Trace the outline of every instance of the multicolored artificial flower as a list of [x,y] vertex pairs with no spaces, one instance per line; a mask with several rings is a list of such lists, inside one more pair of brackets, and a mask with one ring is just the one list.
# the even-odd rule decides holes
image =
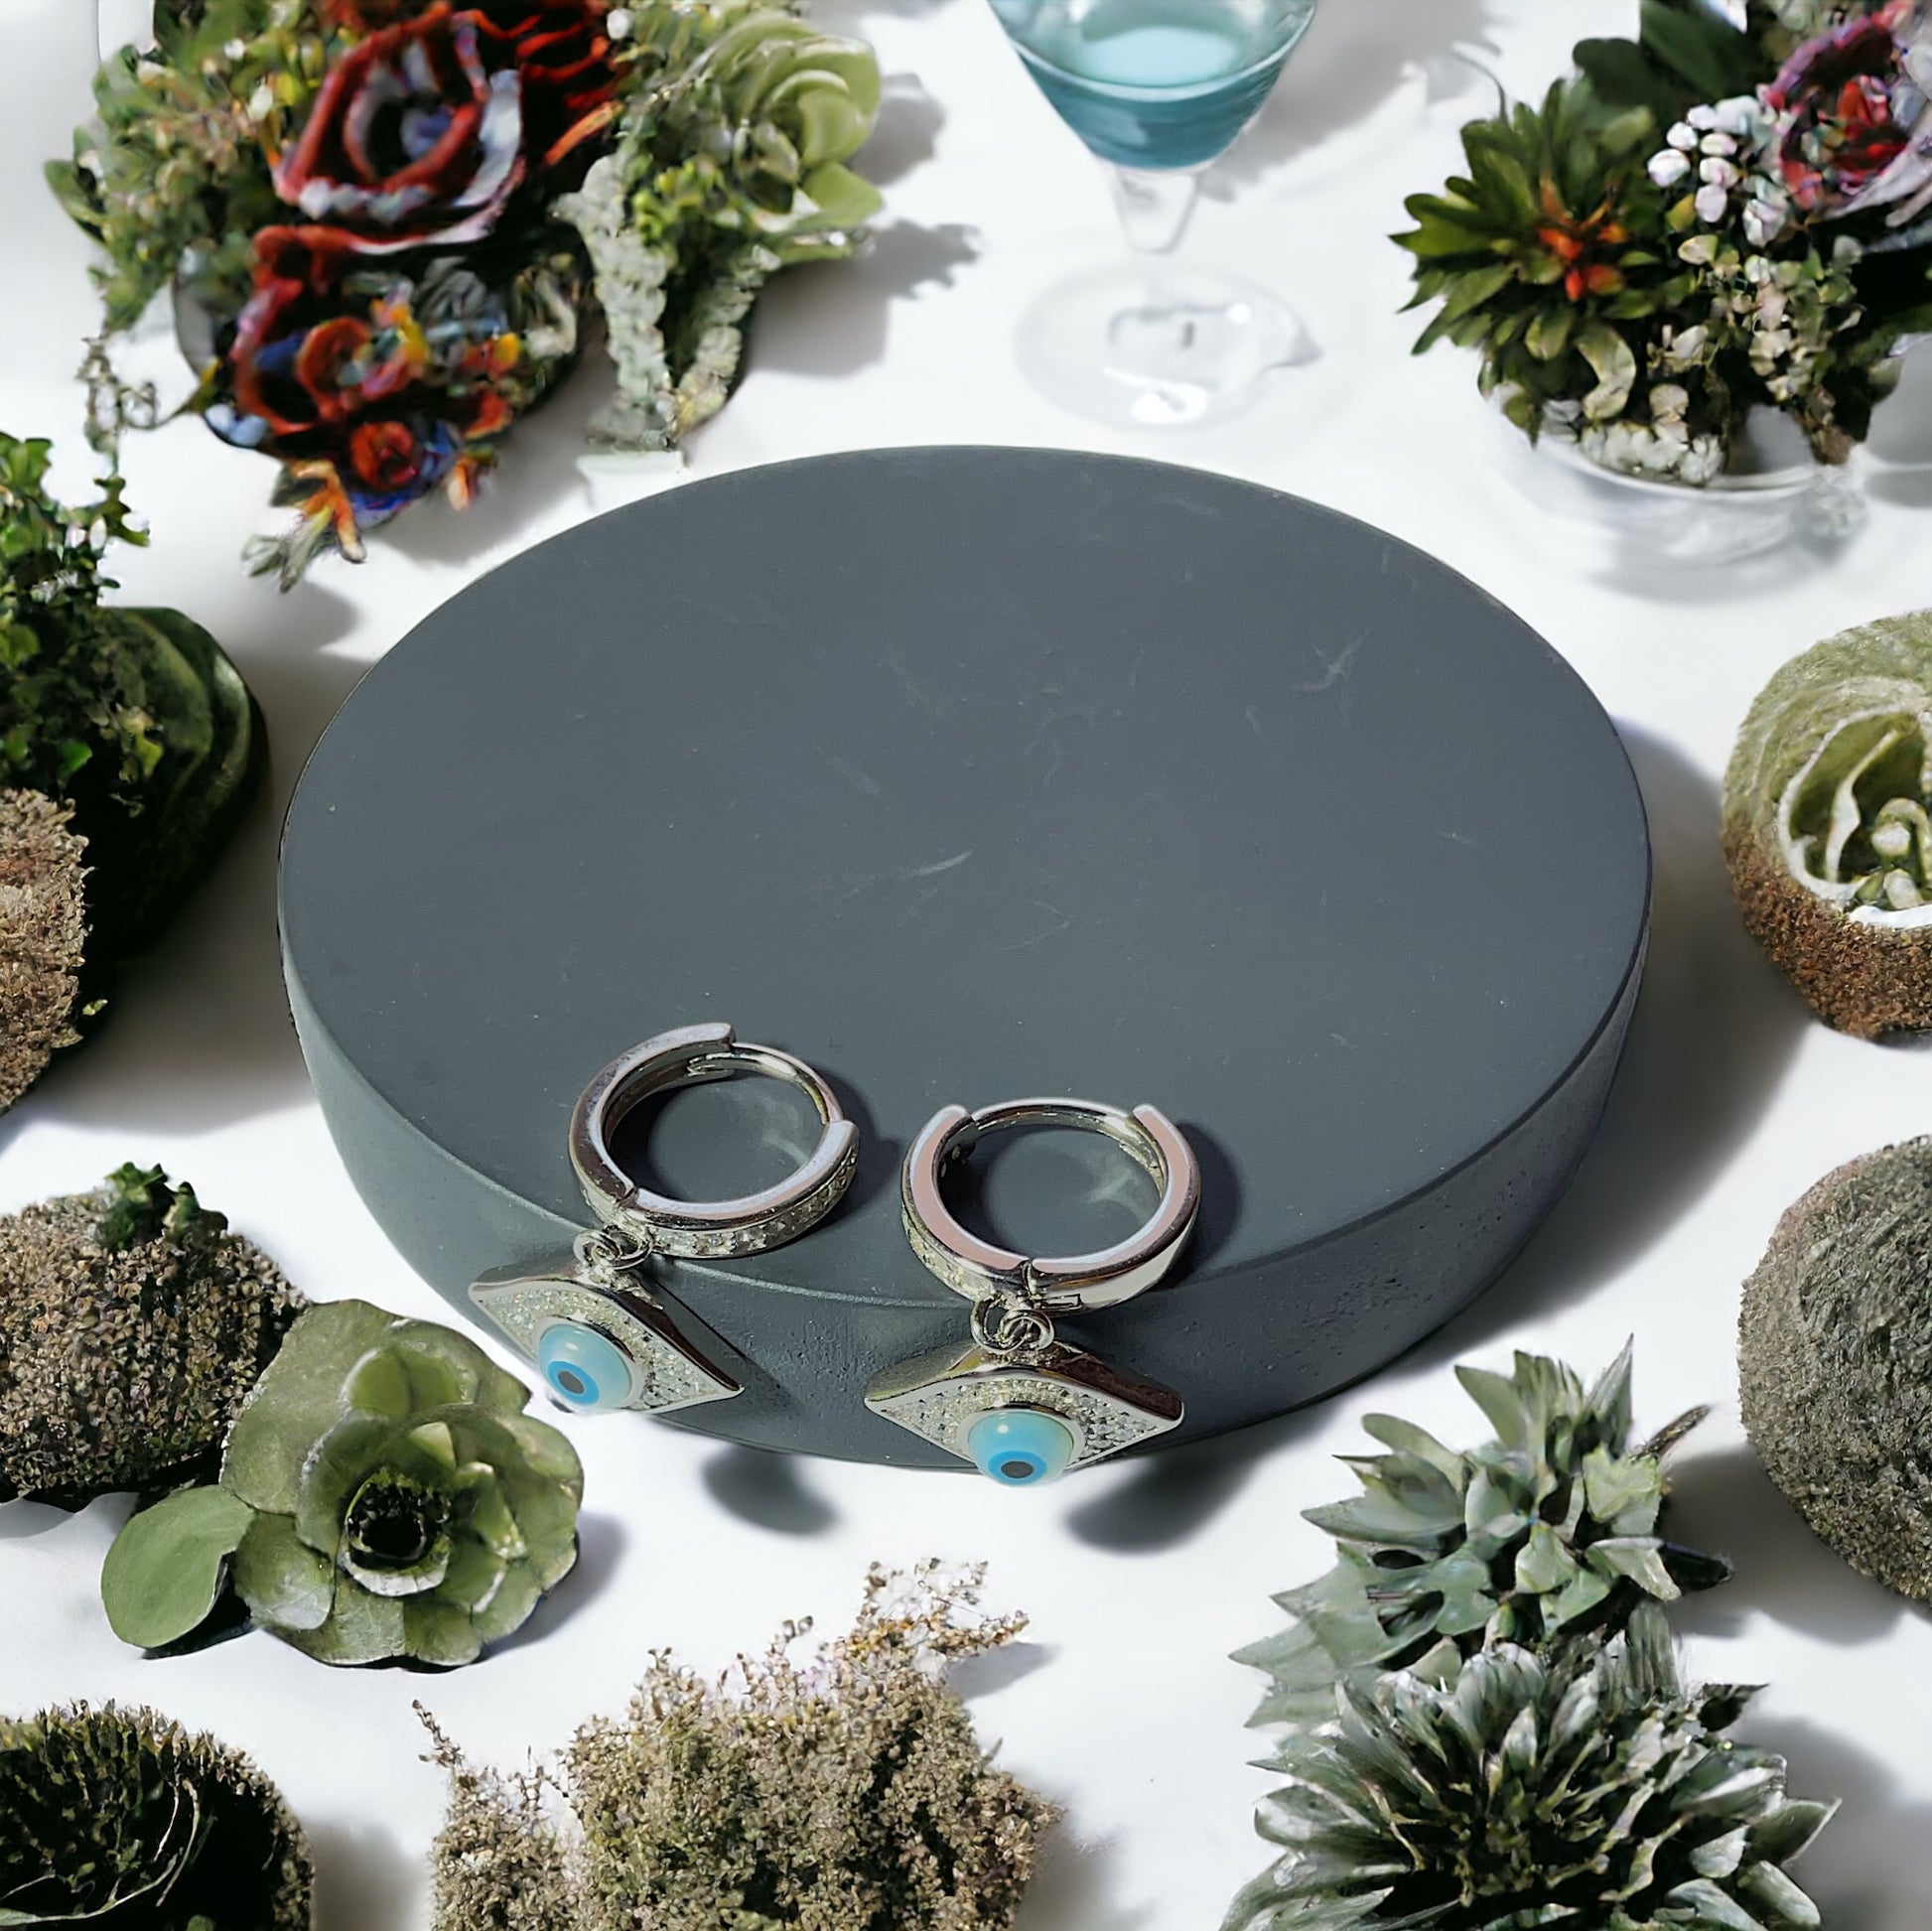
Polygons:
[[[880,92],[871,49],[816,33],[786,0],[159,0],[154,50],[108,62],[96,86],[99,121],[50,173],[69,211],[104,244],[110,333],[172,286],[183,345],[202,379],[193,404],[226,442],[273,456],[285,466],[276,496],[302,511],[289,536],[251,546],[251,561],[289,584],[326,548],[358,561],[364,533],[437,488],[467,504],[509,428],[570,369],[593,311],[621,307],[621,380],[640,352],[673,388],[691,374],[697,403],[636,424],[634,441],[662,448],[721,404],[737,364],[739,329],[759,284],[785,261],[854,253],[878,197],[843,165],[869,133]],[[598,163],[622,170],[625,191],[592,241],[570,214]],[[140,415],[104,371],[91,413],[108,438]],[[637,253],[654,300],[634,302]]]

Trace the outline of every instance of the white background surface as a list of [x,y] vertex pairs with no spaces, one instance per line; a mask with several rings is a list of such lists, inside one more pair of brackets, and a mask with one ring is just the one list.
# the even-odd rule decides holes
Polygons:
[[[1599,1141],[1574,1190],[1511,1273],[1473,1311],[1368,1387],[1273,1425],[1029,1495],[915,1473],[760,1456],[628,1419],[573,1427],[589,1471],[583,1566],[513,1645],[456,1675],[328,1671],[260,1634],[180,1661],[146,1662],[106,1630],[95,1582],[123,1500],[68,1517],[29,1504],[0,1509],[0,1710],[73,1697],[145,1700],[251,1750],[285,1789],[316,1841],[324,1931],[403,1931],[426,1921],[422,1873],[444,1794],[408,1706],[420,1695],[473,1753],[507,1761],[618,1706],[654,1645],[711,1668],[801,1612],[839,1623],[871,1559],[988,1558],[994,1603],[1033,1611],[1030,1647],[966,1683],[1004,1761],[1069,1809],[1022,1923],[1027,1931],[1206,1931],[1264,1856],[1249,1815],[1264,1786],[1242,1727],[1258,1683],[1223,1655],[1277,1625],[1268,1593],[1313,1575],[1326,1547],[1298,1511],[1351,1489],[1330,1455],[1362,1449],[1358,1414],[1392,1408],[1459,1443],[1482,1428],[1447,1370],[1459,1357],[1505,1365],[1512,1344],[1558,1351],[1590,1372],[1634,1331],[1640,1427],[1707,1400],[1719,1408],[1680,1465],[1678,1537],[1733,1556],[1738,1580],[1679,1618],[1701,1674],[1770,1683],[1747,1727],[1790,1753],[1798,1793],[1846,1798],[1846,1811],[1800,1868],[1838,1931],[1921,1931],[1927,1922],[1932,1629],[1818,1547],[1758,1473],[1735,1421],[1732,1333],[1739,1288],[1783,1206],[1835,1163],[1929,1125],[1927,1059],[1839,1037],[1809,1021],[1737,927],[1715,847],[1716,777],[1750,697],[1784,657],[1848,623],[1930,603],[1932,382],[1909,381],[1874,446],[1888,459],[1867,526],[1830,559],[1794,552],[1684,582],[1611,581],[1494,477],[1469,359],[1448,348],[1411,360],[1399,201],[1449,171],[1458,126],[1488,98],[1467,51],[1517,90],[1540,91],[1579,33],[1628,31],[1636,0],[1328,0],[1262,120],[1216,174],[1186,249],[1261,278],[1298,302],[1322,352],[1234,424],[1181,435],[1109,436],[1035,398],[1014,372],[1012,323],[1047,278],[1117,247],[1100,174],[1026,81],[981,0],[821,0],[825,19],[872,36],[892,83],[870,169],[886,183],[890,212],[868,263],[796,272],[765,298],[749,379],[692,450],[692,474],[867,444],[977,441],[1131,450],[1256,479],[1362,515],[1441,555],[1516,608],[1571,659],[1625,729],[1653,815],[1658,874],[1654,950],[1629,1053]],[[178,605],[208,624],[241,662],[270,719],[274,791],[164,948],[128,976],[112,1027],[0,1123],[0,1209],[88,1185],[124,1158],[164,1162],[271,1251],[308,1293],[447,1313],[388,1248],[345,1179],[309,1092],[277,979],[272,901],[275,822],[306,752],[362,667],[463,582],[639,484],[587,484],[574,460],[602,382],[588,364],[558,402],[512,437],[503,475],[466,518],[427,503],[373,539],[366,567],[325,563],[288,599],[236,567],[242,537],[273,525],[269,468],[185,421],[129,449],[130,497],[153,521],[154,549],[120,559],[126,598]],[[73,367],[93,316],[84,249],[38,180],[85,108],[93,10],[81,0],[0,0],[0,425],[60,440],[62,483],[86,485]]]

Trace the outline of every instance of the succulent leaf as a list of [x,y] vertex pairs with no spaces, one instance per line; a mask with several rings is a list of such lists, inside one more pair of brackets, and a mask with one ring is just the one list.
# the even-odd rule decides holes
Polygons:
[[[352,1665],[402,1656],[441,1667],[467,1663],[516,1628],[574,1564],[582,1469],[565,1437],[522,1413],[529,1392],[466,1337],[435,1324],[398,1318],[365,1303],[344,1302],[313,1308],[298,1320],[230,1431],[219,1492],[230,1510],[221,1564],[257,1624],[322,1661]],[[143,1576],[207,1576],[207,1563],[170,1544],[167,1505],[134,1518],[110,1553],[118,1603],[130,1602]],[[199,1603],[202,1615],[213,1604],[178,1582],[164,1603],[170,1628]],[[150,1627],[123,1606],[116,1628]],[[165,1613],[151,1589],[147,1614]]]
[[1558,1923],[1633,1931],[1697,1924],[1739,1931],[1808,1931],[1820,1921],[1814,1904],[1783,1866],[1816,1836],[1831,1810],[1787,1797],[1783,1759],[1721,1733],[1746,1707],[1748,1692],[1692,1690],[1681,1684],[1660,1608],[1646,1602],[1605,1646],[1565,1645],[1545,1654],[1505,1643],[1456,1660],[1439,1681],[1411,1672],[1356,1672],[1337,1686],[1328,1719],[1291,1733],[1275,1761],[1291,1781],[1262,1805],[1256,1824],[1283,1856],[1235,1899],[1227,1931],[1341,1931],[1402,1926],[1431,1931],[1503,1931]]
[[[1726,1579],[1728,1564],[1670,1548],[1656,1533],[1668,1490],[1660,1455],[1650,1445],[1631,1450],[1631,1360],[1628,1346],[1589,1391],[1560,1362],[1518,1353],[1511,1375],[1465,1366],[1457,1376],[1497,1433],[1493,1440],[1460,1455],[1403,1423],[1375,1416],[1370,1433],[1393,1448],[1387,1455],[1345,1458],[1365,1490],[1359,1498],[1311,1510],[1306,1517],[1339,1543],[1336,1567],[1314,1584],[1275,1598],[1295,1621],[1291,1631],[1236,1654],[1274,1679],[1253,1721],[1256,1724],[1319,1722],[1330,1710],[1334,1681],[1359,1667],[1414,1668],[1445,1644],[1457,1655],[1502,1641],[1534,1647],[1581,1631],[1614,1629],[1645,1599],[1664,1601]],[[1672,1425],[1658,1440],[1672,1447],[1696,1416]]]
[[101,1572],[101,1595],[110,1626],[123,1641],[145,1649],[160,1649],[189,1635],[206,1621],[225,1589],[230,1561],[253,1519],[246,1505],[218,1486],[183,1489],[131,1517],[110,1547]]

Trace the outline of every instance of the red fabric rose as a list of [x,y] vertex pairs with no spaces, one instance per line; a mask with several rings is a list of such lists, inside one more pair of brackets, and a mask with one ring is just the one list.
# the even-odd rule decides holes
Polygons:
[[528,150],[534,162],[550,164],[608,123],[615,111],[618,87],[612,45],[604,29],[609,0],[476,0],[472,8],[485,37],[512,60],[522,79]]
[[1910,148],[1914,129],[1897,118],[1896,103],[1919,102],[1919,93],[1906,74],[1897,30],[1910,13],[1909,0],[1895,2],[1812,40],[1795,53],[1765,94],[1765,102],[1779,118],[1777,151],[1780,176],[1795,205],[1807,214],[1846,212]]
[[360,253],[471,243],[488,234],[524,174],[521,80],[513,67],[492,73],[483,54],[482,20],[439,1],[418,17],[381,30],[343,54],[331,69],[300,139],[275,167],[276,192],[314,222],[345,233]]

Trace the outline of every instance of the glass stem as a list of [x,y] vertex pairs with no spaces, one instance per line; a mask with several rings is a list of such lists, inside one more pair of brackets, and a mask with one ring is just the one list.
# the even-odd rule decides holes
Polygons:
[[1198,171],[1190,169],[1146,170],[1110,164],[1108,171],[1124,231],[1131,246],[1140,253],[1166,253],[1174,248],[1185,228],[1198,193]]

